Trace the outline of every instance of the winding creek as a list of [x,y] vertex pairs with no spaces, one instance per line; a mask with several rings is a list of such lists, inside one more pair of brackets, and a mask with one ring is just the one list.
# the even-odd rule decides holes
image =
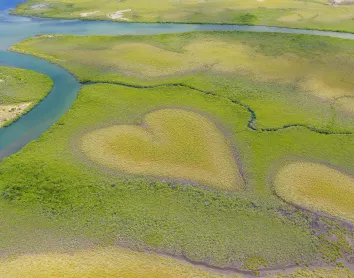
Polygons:
[[58,66],[41,59],[32,56],[6,51],[10,46],[20,41],[38,34],[61,34],[84,35],[111,35],[134,34],[152,34],[210,30],[232,30],[256,32],[271,32],[305,34],[334,37],[354,40],[354,34],[350,33],[333,32],[310,30],[257,26],[197,24],[156,24],[122,23],[99,21],[61,20],[42,19],[28,18],[8,15],[8,9],[25,0],[6,0],[0,4],[0,65],[33,70],[47,75],[54,80],[54,87],[47,97],[31,111],[9,126],[0,129],[0,160],[18,151],[31,141],[37,138],[69,110],[76,98],[81,85],[69,72]]

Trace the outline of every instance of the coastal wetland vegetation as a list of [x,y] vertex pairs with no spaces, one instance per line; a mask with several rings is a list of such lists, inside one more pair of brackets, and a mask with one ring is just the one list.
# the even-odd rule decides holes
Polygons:
[[0,127],[9,125],[23,114],[32,109],[36,105],[50,92],[54,82],[48,77],[42,74],[28,70],[0,66]]
[[241,0],[237,1],[231,0],[156,0],[152,1],[138,0],[107,0],[103,2],[92,0],[31,0],[19,5],[12,13],[29,16],[88,20],[108,20],[124,22],[146,22],[150,23],[159,22],[200,23],[235,24],[279,26],[283,27],[328,30],[354,32],[353,16],[354,12],[354,5],[348,5],[352,0],[341,1],[315,0],[308,1],[304,0],[297,1],[285,0]]
[[[353,277],[354,251],[353,179],[354,171],[354,41],[334,38],[289,34],[218,31],[152,35],[98,36],[40,35],[25,40],[13,46],[11,50],[45,59],[63,67],[73,74],[83,86],[70,111],[38,139],[30,143],[19,152],[3,160],[0,165],[0,251],[0,276],[9,277],[232,277],[241,278],[260,275],[268,278],[335,277]],[[30,0],[18,6],[12,13],[43,17],[134,22],[182,22],[258,24],[297,28],[310,28],[353,32],[353,5],[330,5],[325,1],[290,1],[286,0],[242,1],[140,1],[106,1],[104,6],[100,1],[82,0]],[[37,104],[50,90],[53,84],[49,77],[30,71],[0,67],[0,93],[2,104],[26,103]]]
[[[336,104],[342,98],[350,98],[353,42],[339,39],[321,38],[301,35],[253,34],[234,32],[206,32],[165,35],[104,37],[38,36],[17,44],[11,49],[47,59],[68,69],[84,84],[71,110],[44,134],[21,151],[0,164],[0,187],[5,204],[22,208],[44,221],[43,238],[52,231],[69,244],[75,238],[76,249],[98,244],[104,248],[113,245],[126,246],[135,250],[150,250],[215,267],[224,267],[256,274],[269,268],[282,268],[293,265],[340,266],[343,258],[354,258],[352,242],[353,232],[343,216],[334,209],[328,210],[283,195],[277,188],[277,177],[286,175],[285,165],[309,161],[330,166],[344,173],[353,173],[353,119],[351,110]],[[22,245],[15,240],[2,243],[7,254],[27,253],[39,239]],[[216,166],[227,165],[224,179],[206,182],[201,177],[202,170],[209,169],[221,173]],[[310,183],[317,171],[305,166],[298,171],[305,169]],[[227,180],[234,179],[237,186],[226,188]],[[222,163],[212,164],[216,149],[221,150],[216,158]],[[310,269],[294,273],[318,275]],[[54,239],[52,249],[57,250],[56,244],[62,240]],[[332,173],[324,169],[323,174],[330,178]],[[151,169],[144,167],[144,163],[155,166]],[[333,76],[343,76],[343,83]],[[23,226],[31,224],[22,218]],[[12,234],[11,238],[15,239],[21,234]],[[342,268],[329,271],[348,271]],[[211,135],[200,136],[203,131]],[[341,194],[348,195],[344,188]]]

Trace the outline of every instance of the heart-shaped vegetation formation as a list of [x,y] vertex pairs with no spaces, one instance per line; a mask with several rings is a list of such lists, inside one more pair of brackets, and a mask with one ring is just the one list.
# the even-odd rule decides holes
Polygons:
[[286,200],[294,204],[302,206],[308,209],[330,214],[352,222],[354,224],[354,179],[353,177],[335,169],[325,165],[317,163],[305,162],[296,162],[287,165],[280,169],[275,178],[274,184],[277,194]]
[[147,114],[141,126],[127,125],[119,125],[107,127],[90,132],[82,136],[80,144],[82,151],[90,160],[110,169],[115,169],[127,173],[173,179],[180,181],[194,182],[214,187],[231,190],[240,189],[245,185],[238,168],[229,143],[222,133],[213,122],[198,113],[177,109],[163,109]]

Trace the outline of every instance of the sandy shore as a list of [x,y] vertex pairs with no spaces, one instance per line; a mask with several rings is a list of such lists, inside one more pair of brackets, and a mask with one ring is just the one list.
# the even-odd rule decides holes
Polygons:
[[9,121],[13,120],[24,112],[32,103],[30,102],[28,103],[23,103],[11,105],[0,105],[0,127],[4,126],[5,123]]

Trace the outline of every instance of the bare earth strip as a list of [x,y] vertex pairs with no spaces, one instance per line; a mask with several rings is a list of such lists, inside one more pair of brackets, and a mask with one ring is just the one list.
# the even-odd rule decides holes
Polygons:
[[7,122],[11,122],[22,114],[27,110],[29,109],[32,104],[30,101],[29,103],[25,103],[9,105],[0,105],[0,127],[4,126]]
[[84,12],[80,14],[82,17],[87,17],[93,15],[94,15],[100,11],[94,11],[92,12]]
[[113,13],[107,15],[108,17],[109,18],[115,20],[119,20],[130,21],[130,19],[124,17],[124,14],[127,12],[131,12],[131,9],[125,9],[127,10],[123,10],[117,11]]

